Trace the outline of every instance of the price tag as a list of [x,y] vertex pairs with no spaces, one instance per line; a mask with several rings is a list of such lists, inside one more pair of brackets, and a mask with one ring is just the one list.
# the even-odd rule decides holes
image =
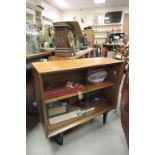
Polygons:
[[83,97],[83,95],[79,90],[78,95],[79,100],[81,100]]

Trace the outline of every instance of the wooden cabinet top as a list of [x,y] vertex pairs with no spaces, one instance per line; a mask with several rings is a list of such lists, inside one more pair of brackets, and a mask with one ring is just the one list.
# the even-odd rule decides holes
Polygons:
[[73,70],[83,68],[93,67],[97,66],[101,66],[105,65],[112,64],[122,63],[123,61],[116,60],[108,58],[103,58],[104,57],[100,58],[88,58],[80,59],[70,60],[56,61],[40,62],[36,62],[32,63],[32,65],[36,70],[39,74],[44,74],[56,72],[62,71]]

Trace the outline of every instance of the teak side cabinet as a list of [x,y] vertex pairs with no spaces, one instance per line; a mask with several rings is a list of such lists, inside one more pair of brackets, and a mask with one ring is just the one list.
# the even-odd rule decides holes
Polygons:
[[[84,58],[86,59],[64,60],[60,61],[38,62],[32,63],[35,83],[35,89],[37,101],[39,105],[39,111],[43,127],[44,128],[46,137],[50,137],[57,136],[58,143],[61,144],[63,143],[63,132],[69,129],[86,122],[100,115],[103,115],[103,123],[107,122],[106,121],[106,117],[108,112],[109,111],[117,106],[117,104],[119,89],[123,74],[124,66],[124,62],[108,58]],[[75,118],[70,119],[51,125],[48,120],[46,108],[46,105],[52,102],[62,100],[66,100],[78,96],[78,93],[71,93],[71,94],[53,98],[46,100],[44,95],[45,87],[52,84],[52,86],[64,85],[68,81],[72,81],[84,84],[84,89],[81,93],[85,96],[88,97],[92,96],[96,94],[103,94],[104,98],[105,98],[104,102],[98,102],[92,105],[95,109],[91,112]],[[85,79],[87,71],[93,69],[98,69],[103,67],[108,72],[108,76],[104,82],[97,84],[88,84]]]

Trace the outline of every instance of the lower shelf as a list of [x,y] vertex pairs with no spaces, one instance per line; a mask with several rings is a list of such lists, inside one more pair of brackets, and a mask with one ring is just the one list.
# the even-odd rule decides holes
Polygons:
[[81,116],[77,118],[69,119],[71,120],[64,121],[60,123],[58,123],[54,125],[49,125],[48,130],[48,138],[56,135],[69,129],[81,124],[86,122],[98,116],[103,114],[103,113],[107,112],[115,107],[114,105],[107,103],[98,103],[93,106],[96,109],[89,114]]

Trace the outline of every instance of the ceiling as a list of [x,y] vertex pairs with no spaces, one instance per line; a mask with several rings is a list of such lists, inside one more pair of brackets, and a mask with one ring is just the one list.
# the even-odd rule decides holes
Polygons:
[[[128,6],[129,4],[129,0],[105,0],[107,1],[103,4],[96,4],[95,5],[94,0],[65,0],[69,5],[69,7],[63,8],[57,5],[54,1],[55,0],[47,0],[50,2],[56,7],[61,10],[63,11],[68,10],[76,10],[80,9],[93,8],[102,7],[106,7],[121,6]],[[60,0],[56,0],[58,1]]]

